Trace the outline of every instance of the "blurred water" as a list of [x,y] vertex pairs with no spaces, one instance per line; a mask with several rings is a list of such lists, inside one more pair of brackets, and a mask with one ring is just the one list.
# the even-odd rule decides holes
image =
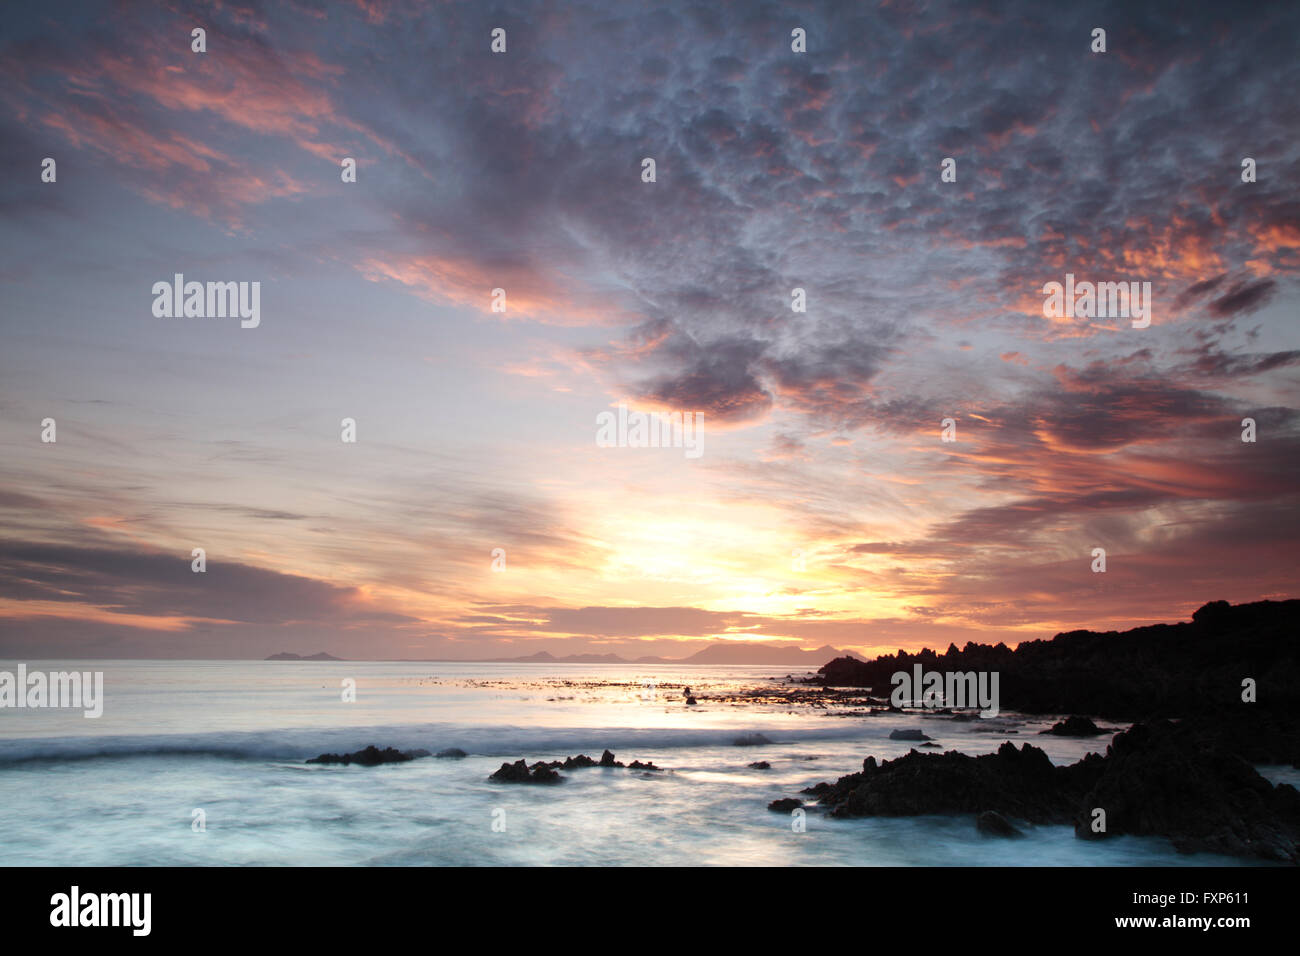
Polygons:
[[[1026,840],[1000,841],[979,837],[969,816],[837,821],[809,811],[806,832],[793,833],[790,815],[767,811],[769,801],[857,770],[867,754],[882,760],[906,753],[912,744],[887,739],[891,729],[920,726],[945,749],[989,753],[1005,740],[1031,740],[1059,763],[1070,763],[1107,742],[1036,736],[1051,721],[1010,716],[971,724],[918,715],[845,716],[774,700],[739,703],[709,701],[709,696],[770,685],[783,668],[319,662],[27,662],[28,670],[104,670],[105,704],[101,719],[85,719],[79,711],[0,709],[0,865],[445,865],[554,864],[697,865],[1234,865],[1232,858],[1177,855],[1163,839],[1120,838],[1100,843],[1075,840],[1069,827],[1028,827]],[[594,768],[564,772],[565,783],[545,787],[493,784],[486,778],[506,760],[560,759],[583,751],[596,758],[607,747],[623,761],[653,761],[664,774]],[[466,750],[467,759],[425,759],[371,768],[303,764],[321,751],[352,751],[368,745]],[[701,699],[699,707],[684,707],[679,691],[687,683]],[[759,732],[772,744],[736,747],[734,740]],[[356,702],[341,702],[341,680],[356,680]],[[194,809],[206,813],[206,831],[191,830]],[[767,772],[746,766],[760,759],[772,764]]]

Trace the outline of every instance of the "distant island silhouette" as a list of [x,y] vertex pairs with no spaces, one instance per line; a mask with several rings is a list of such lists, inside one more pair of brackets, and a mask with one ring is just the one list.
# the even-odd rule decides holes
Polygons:
[[630,659],[614,654],[583,654],[556,656],[544,651],[528,656],[489,659],[485,661],[498,663],[601,664],[720,665],[757,666],[761,665],[784,666],[816,665],[832,657],[861,660],[854,652],[839,650],[828,645],[812,650],[749,642],[713,643],[698,652],[683,658],[666,658],[658,656],[646,656]]
[[[813,669],[831,658],[862,660],[856,653],[827,645],[811,650],[748,642],[713,643],[694,654],[681,658],[668,658],[657,656],[644,656],[633,659],[610,653],[604,654],[587,653],[558,656],[545,651],[525,656],[489,658],[402,658],[395,661],[407,663],[494,663],[559,664],[658,665],[804,666]],[[321,652],[310,655],[299,655],[288,651],[265,656],[266,661],[335,661],[350,660]]]

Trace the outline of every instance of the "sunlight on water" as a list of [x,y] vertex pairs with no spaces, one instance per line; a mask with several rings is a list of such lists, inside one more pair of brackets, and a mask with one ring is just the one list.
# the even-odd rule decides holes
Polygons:
[[[768,802],[860,768],[864,756],[899,757],[913,745],[887,739],[891,730],[920,726],[945,749],[989,753],[1005,740],[1031,740],[1058,763],[1070,763],[1106,742],[1036,736],[1049,720],[998,719],[973,725],[918,715],[839,716],[833,708],[810,708],[769,694],[784,669],[543,665],[248,662],[99,662],[79,666],[105,672],[106,708],[98,721],[58,710],[0,710],[0,864],[166,865],[697,864],[760,865],[1107,865],[1234,864],[1229,858],[1178,856],[1164,840],[1125,838],[1099,843],[1075,840],[1069,827],[1029,827],[1023,841],[995,841],[979,837],[969,816],[834,820],[809,811],[806,833],[792,832],[790,815],[767,810]],[[507,759],[548,760],[607,749],[624,761],[653,761],[664,773],[595,768],[566,771],[563,784],[534,787],[490,783],[487,777]],[[370,745],[465,750],[465,759],[428,759],[376,767],[305,765],[306,757]],[[340,681],[356,680],[356,703],[341,702]],[[33,669],[69,670],[69,662],[25,662]],[[193,810],[204,810],[206,831],[191,829]],[[757,734],[772,743],[737,747],[736,741]],[[701,703],[687,708],[680,692],[689,685]],[[748,767],[763,759],[771,770]]]

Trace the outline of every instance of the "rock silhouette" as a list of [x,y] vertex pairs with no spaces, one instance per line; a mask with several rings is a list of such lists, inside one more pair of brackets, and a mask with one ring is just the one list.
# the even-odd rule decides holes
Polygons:
[[489,780],[502,783],[545,784],[556,784],[563,780],[560,774],[549,766],[539,762],[530,769],[525,760],[521,759],[513,763],[503,763],[497,771],[490,775]]
[[1106,732],[1096,726],[1089,718],[1075,715],[1056,723],[1049,729],[1040,732],[1044,734],[1072,737],[1087,737],[1100,735]]
[[650,762],[633,761],[629,766],[616,760],[614,753],[606,749],[598,761],[584,754],[569,757],[562,761],[538,761],[529,766],[523,758],[513,763],[506,762],[488,778],[492,781],[502,783],[557,783],[565,779],[557,771],[596,767],[607,768],[625,768],[633,770],[659,772],[663,769]]
[[777,812],[788,812],[803,806],[803,801],[796,798],[783,798],[772,801],[769,805],[767,809]]
[[[866,661],[842,656],[824,665],[812,682],[828,686],[867,687],[887,694],[892,674],[921,665],[926,671],[999,672],[1000,709],[1039,714],[1083,714],[1128,721],[1237,709],[1242,702],[1242,682],[1245,677],[1271,689],[1252,705],[1271,716],[1284,717],[1300,712],[1300,643],[1293,638],[1300,629],[1300,599],[1231,605],[1223,601],[1209,602],[1194,613],[1191,622],[1152,625],[1123,632],[1072,631],[1049,639],[1023,642],[1014,651],[1001,643],[993,646],[968,643],[960,650],[952,643],[942,655],[928,648],[914,654],[901,651]],[[1296,731],[1291,731],[1289,764],[1300,758]]]
[[889,736],[890,740],[911,741],[930,741],[932,738],[927,735],[920,729],[898,729],[891,732]]
[[389,763],[406,762],[419,758],[432,756],[428,750],[399,751],[391,747],[380,750],[374,745],[370,745],[360,751],[347,754],[338,754],[326,753],[307,760],[307,764],[338,764],[349,765],[354,763],[364,766],[372,766]]
[[[1038,824],[1072,823],[1077,837],[1098,840],[1125,834],[1168,837],[1179,852],[1202,851],[1300,864],[1300,792],[1286,783],[1274,786],[1194,721],[1140,723],[1114,737],[1104,756],[1092,752],[1070,766],[1055,766],[1040,748],[1006,742],[994,753],[971,757],[954,751],[938,754],[911,753],[879,764],[873,756],[864,759],[863,771],[806,789],[831,816],[846,817],[965,813],[997,815]],[[1106,831],[1093,833],[1094,809],[1105,810]],[[1001,827],[992,817],[985,817],[980,829],[986,833]]]

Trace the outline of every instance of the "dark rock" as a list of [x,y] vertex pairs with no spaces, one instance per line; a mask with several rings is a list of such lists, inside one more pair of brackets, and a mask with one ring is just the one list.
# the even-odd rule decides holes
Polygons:
[[929,741],[921,744],[921,748],[927,748],[940,749],[940,745],[931,741]]
[[800,807],[804,806],[803,801],[796,798],[782,798],[772,801],[768,806],[768,810],[779,812],[789,812]]
[[889,688],[894,672],[911,672],[918,663],[927,672],[999,673],[999,706],[1004,711],[1043,714],[1084,714],[1125,721],[1208,713],[1240,715],[1242,677],[1248,676],[1274,691],[1253,704],[1250,719],[1270,727],[1263,745],[1289,765],[1300,759],[1300,723],[1292,718],[1300,709],[1300,642],[1292,638],[1300,629],[1300,599],[1233,605],[1214,600],[1196,611],[1190,622],[1151,625],[1122,632],[1072,631],[1049,639],[1022,642],[1013,650],[1004,644],[951,646],[942,654],[928,648],[917,653],[900,652],[864,662],[842,656],[823,665],[815,681],[825,686]]
[[[1300,722],[1295,720],[1295,712],[1265,709],[1258,702],[1247,705],[1239,705],[1232,709],[1201,713],[1178,721],[1178,728],[1202,742],[1204,746],[1229,751],[1254,764],[1288,764],[1300,769]],[[1292,679],[1300,683],[1300,673]]]
[[[1104,756],[1092,753],[1070,766],[1055,767],[1041,749],[1004,742],[994,754],[970,756],[953,751],[932,755],[913,750],[904,756],[878,764],[873,756],[863,760],[863,771],[805,789],[834,817],[847,817],[989,812],[1038,824],[1073,823],[1078,837],[1096,840],[1122,834],[1166,836],[1179,851],[1201,851],[1300,864],[1300,792],[1288,785],[1273,786],[1197,721],[1156,721],[1138,724],[1113,739]],[[1106,832],[1092,833],[1093,809],[1106,811]]]
[[889,736],[890,740],[913,741],[928,741],[932,739],[919,729],[898,729],[891,732]]
[[[505,763],[489,779],[499,782],[538,783],[555,783],[565,778],[558,775],[557,770],[572,770],[596,767],[609,768],[624,768],[624,764],[616,760],[612,751],[605,750],[599,762],[584,754],[569,757],[562,761],[537,761],[530,766],[522,759],[513,764]],[[650,762],[634,761],[627,769],[646,771],[659,771],[663,770]]]
[[593,767],[623,767],[624,764],[613,759],[614,755],[606,750],[602,756],[602,760],[598,762],[584,754],[569,757],[562,761],[558,760],[550,761],[541,761],[534,763],[533,767],[542,766],[557,770],[569,770]]
[[438,758],[464,758],[468,756],[466,752],[458,748],[449,748],[438,752],[434,756]]
[[732,741],[735,746],[758,746],[772,744],[771,740],[761,733],[752,733],[743,735]]
[[766,761],[758,761],[748,764],[748,768],[763,770],[767,770],[771,769],[770,763]]
[[524,760],[520,759],[514,763],[503,763],[500,768],[489,777],[490,781],[502,783],[552,784],[559,782],[563,779],[555,769],[541,762],[534,764],[531,769]]
[[[825,689],[832,686],[845,687],[864,687],[870,689],[874,687],[873,681],[878,679],[876,669],[872,668],[871,663],[846,656],[832,660],[819,669],[820,681]],[[880,673],[879,677],[883,677],[882,687],[888,687],[891,673]]]
[[423,750],[400,751],[390,747],[380,750],[374,745],[370,745],[359,752],[345,754],[326,753],[307,760],[307,764],[338,764],[349,765],[354,763],[364,766],[369,766],[410,761],[418,758],[430,756],[430,751]]
[[[1076,835],[1085,839],[1102,839],[1123,834],[1168,836],[1181,852],[1209,852],[1300,864],[1300,794],[1291,785],[1272,785],[1239,756],[1203,739],[1194,725],[1176,725],[1166,720],[1138,724],[1115,736],[1104,757],[1103,771],[1086,796],[1074,822]],[[1106,831],[1095,834],[1092,829],[1094,808],[1105,810]]]
[[1005,817],[995,811],[984,811],[977,816],[976,823],[977,830],[981,833],[990,836],[1009,838],[1022,837],[1023,833],[1009,822]]
[[1057,722],[1049,729],[1039,733],[1070,737],[1082,737],[1097,736],[1106,732],[1099,728],[1087,717],[1072,715],[1064,721]]
[[877,765],[873,757],[865,759],[862,773],[849,775],[832,784],[822,783],[803,792],[815,794],[834,817],[911,815],[934,813],[979,813],[989,809],[1036,823],[1064,823],[1072,819],[1082,794],[1071,789],[1069,778],[1054,766],[1043,751],[1026,744],[1019,750],[1008,741],[996,753],[973,757],[953,751],[941,754],[924,754],[914,750],[904,756]]
[[1227,601],[1219,600],[1206,603],[1193,614],[1193,622],[1210,632],[1220,632],[1232,624],[1233,608]]
[[687,695],[686,700],[686,706],[693,706],[697,705],[697,701],[695,697]]

